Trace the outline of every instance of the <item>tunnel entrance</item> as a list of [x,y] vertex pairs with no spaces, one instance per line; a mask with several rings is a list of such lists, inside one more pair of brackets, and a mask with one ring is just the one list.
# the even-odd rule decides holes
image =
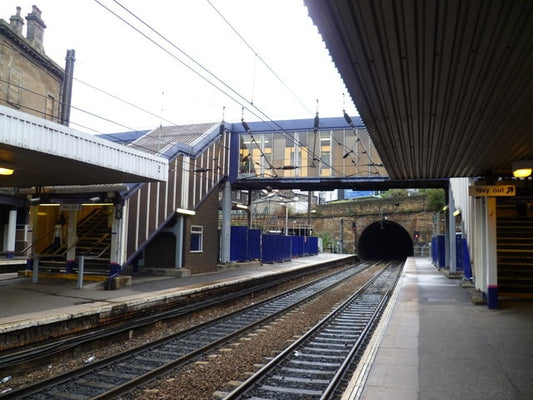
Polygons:
[[413,255],[413,242],[407,231],[399,224],[391,221],[383,220],[371,224],[363,231],[360,237],[358,247],[358,252],[359,258],[363,260],[374,259],[387,259],[400,260]]

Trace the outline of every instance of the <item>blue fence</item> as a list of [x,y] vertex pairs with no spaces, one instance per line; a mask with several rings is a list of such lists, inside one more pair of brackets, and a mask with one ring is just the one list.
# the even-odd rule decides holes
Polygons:
[[457,270],[462,270],[465,278],[470,280],[472,277],[470,258],[466,239],[456,236],[456,253],[457,257],[456,264]]
[[318,254],[318,237],[292,236],[261,234],[261,231],[257,229],[249,229],[243,226],[231,226],[230,261],[246,261],[259,259],[265,263],[271,263],[288,261],[292,258]]
[[232,226],[231,228],[230,261],[245,261],[249,260],[248,232],[248,228],[244,226]]
[[432,259],[434,264],[439,268],[445,268],[445,239],[444,235],[439,235],[432,238]]
[[[466,279],[471,279],[472,277],[470,258],[466,239],[462,238],[461,235],[456,235],[456,269],[463,272]],[[445,257],[446,251],[445,238],[444,234],[432,238],[432,258],[433,264],[439,268],[443,268],[446,266]]]

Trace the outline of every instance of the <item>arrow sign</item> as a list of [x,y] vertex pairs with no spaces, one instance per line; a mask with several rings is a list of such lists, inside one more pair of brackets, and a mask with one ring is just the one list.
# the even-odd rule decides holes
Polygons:
[[469,186],[469,195],[477,197],[492,197],[511,196],[515,196],[516,192],[515,185],[481,185],[477,186]]

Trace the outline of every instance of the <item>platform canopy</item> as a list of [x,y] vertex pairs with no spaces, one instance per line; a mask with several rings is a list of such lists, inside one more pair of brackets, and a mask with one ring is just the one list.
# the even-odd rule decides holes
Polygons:
[[510,174],[513,162],[533,156],[533,2],[501,0],[488,1],[388,0],[305,0],[310,16],[316,24],[358,110],[391,179],[420,179],[452,177],[500,176]]
[[156,181],[166,181],[168,176],[168,159],[134,149],[100,138],[74,130],[65,126],[0,105],[0,167],[14,170],[13,175],[0,175],[0,187],[27,187],[36,186],[129,183]]

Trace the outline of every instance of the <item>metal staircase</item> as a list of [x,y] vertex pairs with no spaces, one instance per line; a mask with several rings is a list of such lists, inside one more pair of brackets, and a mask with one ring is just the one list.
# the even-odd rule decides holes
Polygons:
[[108,270],[110,262],[111,238],[110,229],[108,225],[109,211],[104,208],[97,208],[79,223],[77,229],[78,239],[76,247],[76,256],[85,256],[85,268]]
[[498,287],[500,293],[519,294],[529,294],[533,295],[533,217],[529,216],[504,216],[497,219],[497,246],[498,268]]
[[[107,272],[109,269],[111,241],[111,237],[108,225],[109,211],[104,208],[97,208],[84,218],[78,223],[77,230],[78,239],[76,243],[76,261],[82,255],[86,257],[85,262],[85,267],[88,271],[95,272]],[[59,248],[53,250],[53,245],[51,245],[41,253],[39,262],[41,267],[48,270],[57,271],[65,268],[66,262],[67,244],[63,243]]]

